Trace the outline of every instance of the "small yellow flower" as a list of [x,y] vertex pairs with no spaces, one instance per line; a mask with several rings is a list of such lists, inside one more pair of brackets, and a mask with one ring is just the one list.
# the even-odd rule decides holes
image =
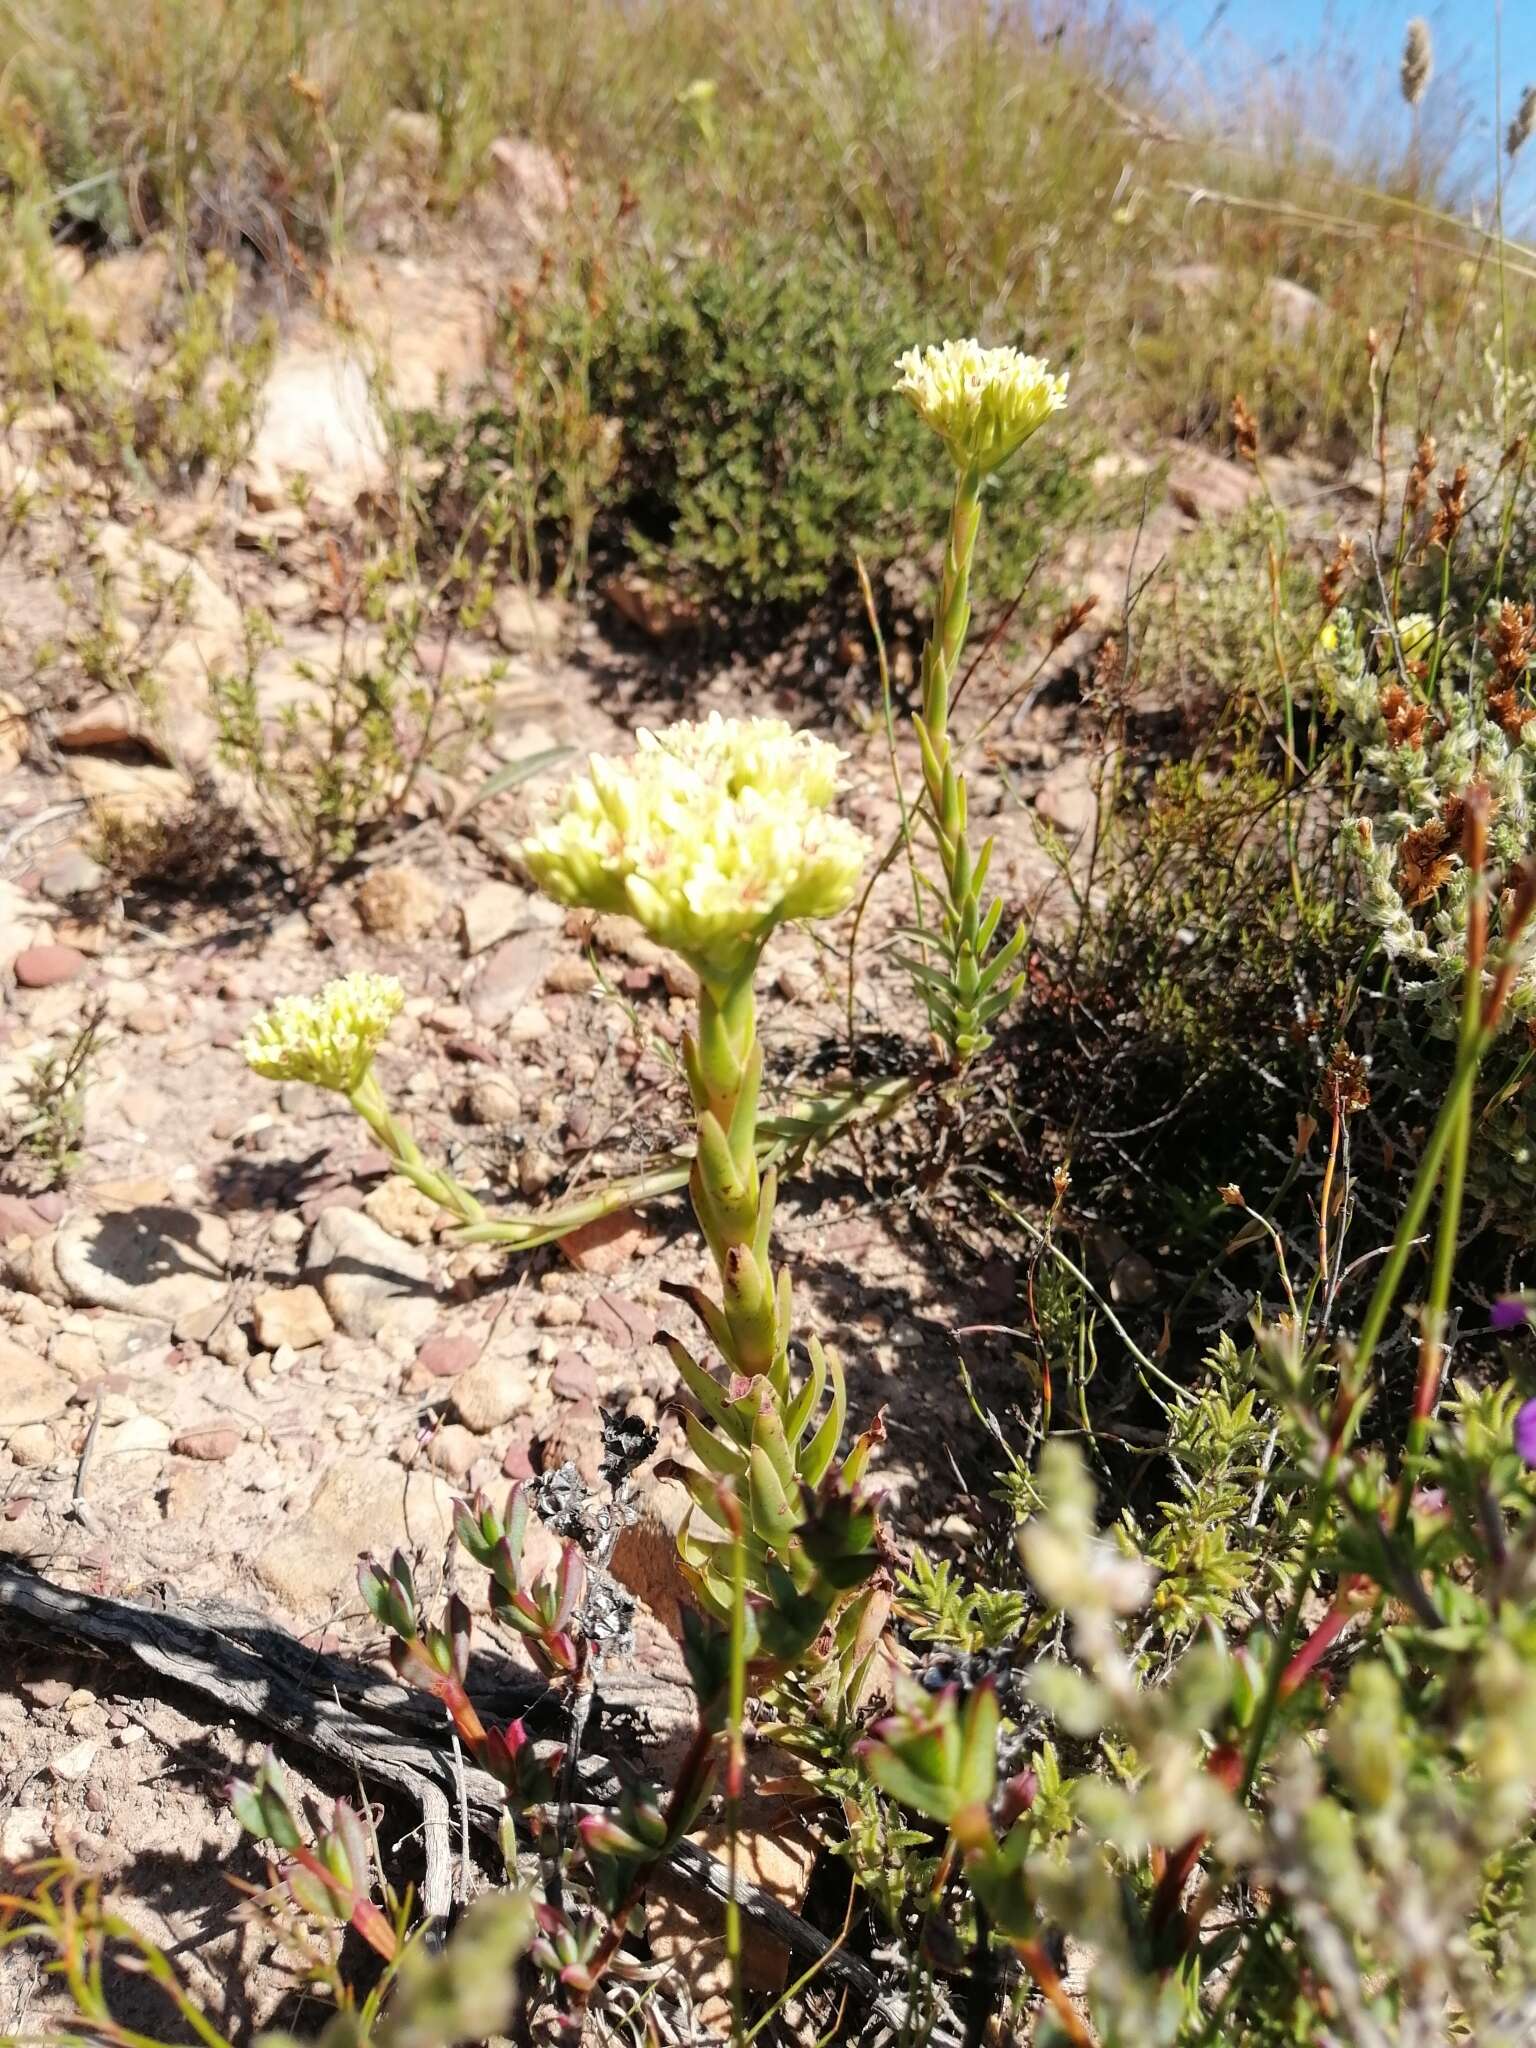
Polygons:
[[1068,373],[1052,374],[1045,363],[1012,347],[984,348],[974,339],[968,339],[907,351],[896,364],[899,375],[895,388],[944,441],[959,469],[977,468],[984,474],[997,468],[1054,413],[1066,405]]
[[1435,637],[1436,625],[1434,618],[1422,611],[1401,616],[1396,622],[1397,639],[1405,661],[1412,662],[1427,658]]
[[376,1049],[404,1002],[403,989],[393,977],[358,971],[328,983],[317,996],[290,996],[280,1000],[254,1020],[239,1043],[243,1057],[257,1073],[278,1081],[298,1080],[341,1093],[352,1093],[366,1077]]
[[636,754],[624,759],[593,757],[587,774],[570,783],[549,822],[519,849],[537,885],[558,902],[633,915],[656,940],[678,952],[709,982],[728,983],[751,967],[771,931],[785,920],[836,915],[852,898],[867,846],[857,829],[828,813],[838,782],[839,749],[776,720],[724,720],[715,712],[708,720],[638,733]]
[[1321,630],[1319,634],[1319,644],[1326,651],[1331,653],[1337,650],[1339,639],[1337,626],[1330,620]]

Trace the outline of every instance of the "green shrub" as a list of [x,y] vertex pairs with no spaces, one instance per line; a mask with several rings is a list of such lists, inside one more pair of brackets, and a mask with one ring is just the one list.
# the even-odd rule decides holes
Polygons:
[[[589,343],[591,403],[622,423],[618,467],[608,493],[610,507],[639,558],[695,595],[732,604],[807,604],[850,573],[855,552],[874,564],[925,551],[944,523],[952,487],[947,466],[934,463],[920,425],[890,396],[896,354],[955,325],[898,278],[831,249],[748,239],[727,252],[672,266],[635,258],[619,267]],[[1081,448],[1060,434],[1037,454],[1029,450],[994,499],[987,525],[987,583],[1011,594],[1046,538],[1069,527],[1087,499]]]

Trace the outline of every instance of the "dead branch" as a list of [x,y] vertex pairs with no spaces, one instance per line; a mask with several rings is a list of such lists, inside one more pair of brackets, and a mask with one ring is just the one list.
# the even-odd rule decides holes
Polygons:
[[[305,1646],[269,1618],[222,1603],[206,1603],[198,1611],[161,1608],[66,1589],[14,1559],[0,1559],[0,1617],[51,1643],[64,1643],[119,1657],[166,1684],[186,1688],[324,1758],[346,1772],[389,1786],[416,1805],[429,1825],[441,1818],[443,1798],[462,1790],[470,1825],[482,1836],[495,1842],[504,1804],[500,1787],[490,1775],[464,1763],[460,1779],[438,1714],[421,1696]],[[910,2022],[901,1998],[882,1994],[879,1976],[867,1963],[831,1946],[829,1938],[755,1885],[738,1879],[736,1897],[743,1912],[794,1953],[821,1962],[826,1973],[866,2000],[879,2020],[900,2033]],[[728,1900],[732,1884],[726,1865],[686,1840],[667,1859],[679,1874],[714,1899]],[[505,1688],[510,1709],[537,1717],[550,1696],[543,1682],[530,1676]],[[936,2048],[958,2048],[958,2037],[939,2027],[928,2034]]]

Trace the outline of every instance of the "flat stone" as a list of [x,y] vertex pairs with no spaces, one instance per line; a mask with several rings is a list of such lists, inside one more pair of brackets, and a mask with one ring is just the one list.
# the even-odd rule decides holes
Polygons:
[[334,1322],[346,1336],[377,1339],[387,1332],[415,1341],[424,1337],[437,1318],[438,1308],[430,1286],[428,1261],[420,1252],[399,1242],[369,1216],[338,1206],[322,1211],[311,1234],[306,1269],[318,1278],[321,1293]]
[[464,1335],[436,1335],[428,1338],[417,1354],[417,1365],[431,1377],[454,1378],[472,1367],[481,1352],[482,1340]]
[[511,1043],[528,1045],[544,1043],[551,1038],[554,1028],[550,1015],[537,1002],[520,1005],[512,1014],[507,1025],[507,1035]]
[[500,1354],[482,1356],[454,1381],[453,1406],[461,1421],[477,1433],[485,1434],[530,1411],[535,1394],[526,1361]]
[[461,1484],[466,1480],[473,1466],[482,1453],[482,1446],[478,1435],[461,1423],[448,1423],[437,1431],[427,1445],[426,1454],[429,1462],[448,1477]]
[[20,1426],[11,1432],[6,1442],[6,1448],[15,1466],[24,1469],[43,1469],[52,1464],[58,1452],[58,1439],[51,1425],[45,1422],[32,1422]]
[[70,1376],[22,1347],[0,1339],[0,1431],[49,1420],[64,1414],[75,1387]]
[[231,1239],[228,1227],[219,1216],[162,1205],[147,1205],[101,1215],[70,1218],[60,1226],[54,1245],[54,1261],[60,1283],[74,1304],[157,1318],[175,1324],[219,1308],[226,1296]]
[[659,1235],[647,1226],[634,1209],[619,1209],[565,1234],[559,1241],[559,1248],[575,1269],[604,1277],[611,1276],[643,1252],[659,1242]]
[[599,1390],[597,1375],[589,1361],[578,1355],[570,1354],[561,1358],[555,1365],[552,1376],[552,1391],[562,1399],[583,1399],[596,1400]]
[[318,510],[335,513],[349,509],[363,491],[388,483],[388,439],[371,390],[367,368],[358,357],[335,346],[308,347],[294,343],[281,351],[265,386],[263,410],[247,463],[247,485],[251,503],[260,511],[283,504],[295,479],[306,479]]
[[312,1343],[324,1343],[337,1326],[317,1287],[297,1286],[267,1286],[251,1301],[250,1316],[257,1340],[264,1352],[275,1352],[286,1342],[297,1352],[307,1352]]
[[69,847],[61,850],[49,859],[40,873],[39,882],[41,893],[52,901],[63,902],[74,897],[93,893],[106,882],[106,869],[82,849]]
[[505,939],[486,956],[471,985],[464,991],[464,998],[477,1024],[486,1029],[498,1029],[523,1007],[542,981],[554,951],[555,935],[546,927],[526,930]]
[[1092,765],[1084,759],[1074,758],[1065,762],[1047,778],[1037,791],[1034,802],[1036,812],[1057,828],[1068,840],[1076,840],[1091,828],[1097,815],[1097,799],[1093,785]]
[[536,899],[527,891],[502,881],[488,881],[472,891],[460,908],[463,949],[470,956],[479,955],[509,936],[531,929],[539,921],[534,908]]
[[59,1782],[72,1783],[82,1781],[91,1770],[99,1745],[95,1739],[85,1739],[60,1752],[51,1759],[49,1766],[50,1774]]
[[56,944],[45,944],[27,948],[17,955],[13,962],[13,972],[19,986],[31,989],[44,989],[68,982],[78,977],[86,965],[85,956],[72,947]]
[[136,1415],[101,1430],[98,1446],[102,1455],[159,1455],[171,1449],[172,1433],[167,1424],[155,1417],[147,1415]]
[[395,1548],[421,1545],[429,1556],[440,1555],[453,1521],[454,1495],[439,1477],[419,1468],[406,1472],[390,1460],[373,1457],[335,1461],[327,1467],[303,1515],[258,1553],[253,1565],[260,1581],[291,1610],[304,1616],[315,1610],[329,1611],[339,1596],[356,1602],[355,1577],[359,1552],[387,1559]]
[[19,1196],[0,1194],[0,1243],[6,1243],[17,1237],[33,1238],[44,1235],[50,1224],[35,1203]]
[[233,1456],[243,1439],[241,1430],[234,1424],[209,1424],[182,1433],[173,1438],[170,1447],[173,1453],[179,1456],[207,1463],[223,1462]]

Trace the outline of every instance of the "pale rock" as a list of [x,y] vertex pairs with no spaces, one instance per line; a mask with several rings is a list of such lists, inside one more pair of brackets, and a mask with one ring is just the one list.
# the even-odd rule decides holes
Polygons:
[[84,1779],[92,1768],[99,1745],[95,1739],[85,1739],[60,1752],[51,1759],[49,1765],[50,1774],[58,1781],[64,1783],[75,1783]]
[[566,212],[570,204],[570,183],[556,156],[545,146],[527,137],[504,136],[493,142],[488,153],[493,180],[481,200],[507,206],[518,231],[536,244],[546,239],[553,223]]
[[463,1113],[471,1122],[486,1126],[517,1122],[522,1114],[520,1098],[515,1088],[500,1075],[488,1073],[476,1077],[464,1092],[461,1105]]
[[[426,1446],[426,1455],[429,1463],[456,1483],[463,1484],[483,1449],[477,1434],[461,1423],[448,1423],[438,1429]],[[411,1458],[415,1456],[415,1441],[413,1437],[410,1446]]]
[[69,1407],[75,1380],[21,1347],[0,1336],[0,1430],[11,1430],[28,1421],[50,1421]]
[[0,692],[0,776],[7,775],[19,764],[27,742],[27,711],[20,698],[10,692]]
[[526,1360],[487,1352],[453,1380],[452,1405],[462,1423],[482,1436],[529,1412],[534,1398],[534,1388]]
[[429,1556],[440,1555],[453,1522],[454,1493],[439,1477],[419,1468],[405,1473],[391,1460],[374,1457],[338,1460],[328,1465],[304,1514],[261,1551],[253,1562],[259,1580],[298,1615],[329,1610],[339,1596],[354,1598],[358,1554],[365,1552],[387,1559],[396,1548],[422,1547]]
[[1098,814],[1092,763],[1080,757],[1069,757],[1039,786],[1034,801],[1036,812],[1059,830],[1067,840],[1075,842],[1091,829]]
[[33,1806],[13,1806],[6,1812],[0,1826],[0,1865],[14,1866],[53,1853],[55,1847],[52,1818],[44,1808]]
[[526,1003],[542,980],[554,950],[554,934],[547,928],[533,928],[506,939],[485,957],[471,986],[463,993],[477,1025],[484,1029],[499,1029]]
[[413,1245],[426,1245],[432,1240],[434,1223],[440,1213],[440,1206],[402,1176],[392,1176],[365,1197],[363,1212],[393,1236]]
[[48,859],[39,876],[40,892],[52,902],[63,903],[77,897],[92,894],[102,887],[108,878],[106,869],[80,847],[65,847]]
[[548,1013],[536,1003],[528,1003],[516,1008],[508,1022],[506,1035],[512,1044],[532,1044],[547,1041],[552,1035],[554,1027]]
[[444,897],[438,885],[409,863],[374,868],[357,887],[354,899],[361,920],[367,930],[375,935],[412,941],[422,938],[433,928],[443,909]]
[[53,1463],[58,1450],[58,1440],[53,1429],[46,1422],[31,1422],[14,1429],[5,1441],[5,1447],[16,1466],[23,1469],[44,1469]]
[[[50,1347],[50,1363],[77,1385],[88,1382],[100,1375],[103,1369],[102,1353],[94,1338],[88,1334],[64,1330],[55,1337]],[[4,1386],[0,1384],[0,1411],[4,1406]]]
[[252,1301],[252,1322],[258,1344],[265,1350],[274,1351],[285,1345],[299,1351],[324,1343],[335,1330],[333,1319],[318,1288],[301,1283],[293,1286],[267,1288],[257,1294]]
[[376,1221],[361,1212],[337,1206],[322,1211],[312,1232],[307,1255],[307,1271],[319,1277],[320,1290],[337,1327],[346,1335],[362,1338],[381,1338],[386,1331],[419,1341],[436,1320],[436,1303],[430,1287],[428,1262],[421,1253],[388,1234]]
[[566,631],[565,608],[556,600],[532,593],[514,584],[498,593],[493,603],[493,618],[500,644],[511,653],[532,650],[548,651],[558,647]]
[[167,816],[185,808],[193,793],[191,780],[179,769],[148,762],[128,761],[105,755],[82,753],[69,757],[66,765],[68,776],[99,818],[132,825]]
[[291,342],[279,351],[266,384],[261,415],[244,469],[249,501],[259,510],[270,510],[289,500],[293,486],[305,489],[317,511],[347,513],[363,493],[385,487],[389,479],[388,439],[363,362],[337,344]]
[[520,1193],[527,1199],[533,1199],[545,1192],[559,1176],[562,1169],[559,1162],[541,1148],[529,1145],[518,1155],[517,1172]]
[[546,1328],[574,1328],[580,1324],[583,1313],[582,1304],[574,1296],[557,1293],[548,1296],[539,1302],[535,1312],[535,1318],[539,1325]]
[[60,1282],[74,1304],[154,1317],[177,1325],[219,1308],[227,1296],[231,1239],[228,1226],[218,1215],[165,1206],[150,1205],[99,1215],[68,1218],[60,1227],[54,1245],[54,1262]]
[[243,616],[239,602],[227,594],[200,560],[146,535],[109,520],[97,531],[92,548],[111,581],[112,595],[119,610],[134,624],[162,626],[175,619],[210,658],[222,657],[243,644]]
[[465,953],[472,957],[486,951],[504,939],[532,928],[541,921],[535,908],[536,899],[527,891],[505,882],[493,880],[482,884],[471,893],[461,906],[462,940]]
[[140,1414],[100,1431],[99,1452],[105,1456],[120,1456],[140,1454],[162,1454],[170,1449],[172,1432],[166,1423],[153,1416]]
[[586,994],[597,986],[597,973],[585,956],[558,960],[551,965],[544,978],[544,989],[550,993],[574,995]]
[[371,255],[345,260],[331,273],[330,287],[379,362],[385,365],[392,399],[402,411],[427,410],[456,414],[484,375],[493,327],[491,297],[464,278],[456,263],[403,256],[392,259]]

